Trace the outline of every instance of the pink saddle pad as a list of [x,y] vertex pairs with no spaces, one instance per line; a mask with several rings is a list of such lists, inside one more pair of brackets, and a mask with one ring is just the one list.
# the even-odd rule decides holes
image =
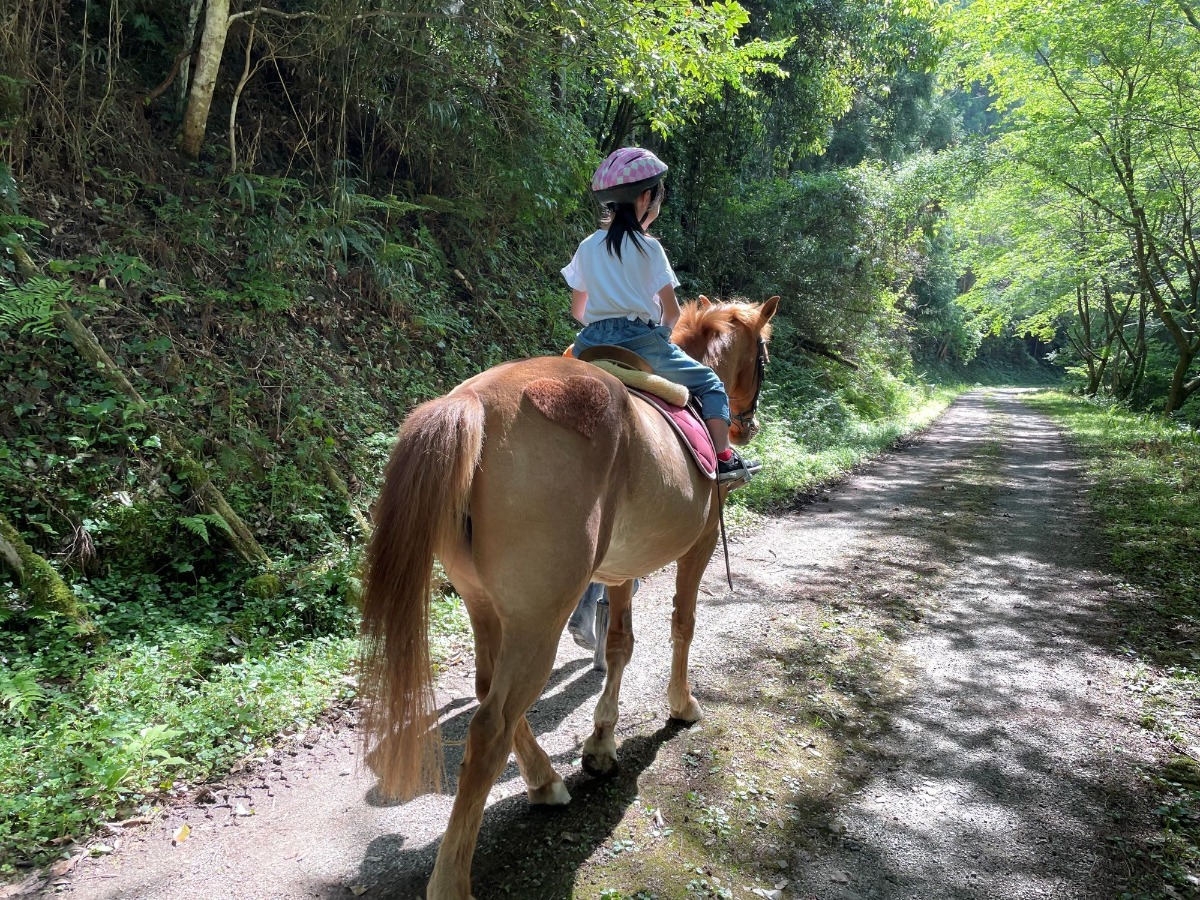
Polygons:
[[631,393],[649,402],[659,410],[679,436],[699,468],[708,478],[714,478],[716,471],[716,451],[707,427],[697,414],[690,408],[675,406],[656,396],[634,388],[627,388]]

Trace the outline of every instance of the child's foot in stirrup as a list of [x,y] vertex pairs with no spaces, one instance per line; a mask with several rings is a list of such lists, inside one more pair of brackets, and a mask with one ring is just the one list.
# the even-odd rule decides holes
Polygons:
[[729,450],[729,459],[722,459],[718,457],[717,468],[717,478],[719,482],[734,482],[747,481],[762,468],[761,461],[741,458],[736,452]]
[[598,603],[601,599],[607,602],[604,592],[604,586],[596,583],[590,583],[584,593],[569,620],[567,628],[577,645],[588,650],[595,650],[597,643],[595,631],[596,608]]

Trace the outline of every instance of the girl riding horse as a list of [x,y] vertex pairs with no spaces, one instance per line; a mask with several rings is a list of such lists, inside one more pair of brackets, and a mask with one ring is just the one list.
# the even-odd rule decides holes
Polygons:
[[[363,615],[363,667],[360,685],[367,756],[384,794],[408,798],[440,782],[443,766],[427,636],[435,556],[465,603],[475,638],[477,709],[469,726],[456,797],[427,891],[429,900],[470,898],[470,866],[489,791],[514,750],[532,804],[566,804],[571,797],[524,715],[546,685],[566,620],[590,581],[610,589],[610,629],[606,646],[607,678],[582,755],[586,771],[603,776],[616,771],[615,731],[622,674],[633,650],[632,599],[634,580],[677,561],[672,633],[673,653],[667,700],[672,718],[692,723],[703,716],[686,675],[698,587],[717,540],[719,511],[730,483],[716,482],[697,468],[662,415],[604,371],[574,358],[548,357],[506,363],[473,377],[445,396],[418,406],[405,420],[385,472],[367,557]],[[672,335],[681,349],[713,370],[727,393],[733,414],[732,441],[743,443],[751,438],[776,296],[763,304],[699,304],[685,308]]]

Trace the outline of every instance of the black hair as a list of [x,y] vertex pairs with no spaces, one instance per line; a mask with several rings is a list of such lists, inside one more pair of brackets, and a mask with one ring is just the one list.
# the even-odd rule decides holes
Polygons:
[[[611,202],[605,204],[605,210],[602,219],[602,225],[607,228],[607,234],[605,239],[606,247],[609,253],[621,260],[621,248],[627,234],[635,248],[644,255],[646,254],[642,238],[646,233],[636,214],[635,202]],[[653,208],[656,203],[660,202],[664,193],[663,186],[660,181],[649,188],[651,196],[648,210]]]

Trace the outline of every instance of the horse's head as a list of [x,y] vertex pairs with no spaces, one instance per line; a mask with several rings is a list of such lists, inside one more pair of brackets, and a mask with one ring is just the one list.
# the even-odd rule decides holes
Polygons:
[[672,340],[693,358],[711,367],[721,379],[729,396],[732,416],[730,441],[739,445],[749,442],[759,429],[756,413],[768,358],[767,346],[770,336],[770,320],[777,311],[780,298],[776,295],[762,304],[736,302],[716,303],[701,295],[696,303],[684,306],[679,320],[673,329]]

